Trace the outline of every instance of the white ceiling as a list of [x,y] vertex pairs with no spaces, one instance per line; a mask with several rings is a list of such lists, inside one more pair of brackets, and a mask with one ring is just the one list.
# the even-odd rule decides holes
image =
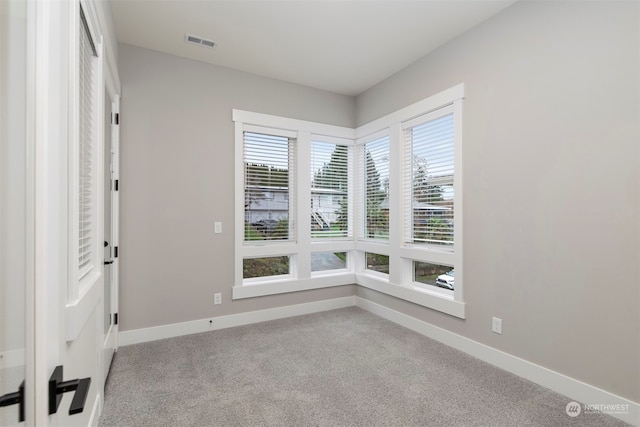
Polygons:
[[[256,0],[215,1],[211,0],[110,0],[118,42],[125,43],[255,74],[348,95],[357,95],[407,66],[438,47],[510,5],[517,0],[412,0],[360,1]],[[184,43],[185,32],[210,39],[219,44],[214,50]]]

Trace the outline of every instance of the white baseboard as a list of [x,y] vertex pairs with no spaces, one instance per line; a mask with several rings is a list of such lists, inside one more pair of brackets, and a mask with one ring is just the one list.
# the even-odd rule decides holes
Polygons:
[[629,400],[593,386],[491,347],[451,332],[384,306],[356,296],[355,305],[372,313],[454,348],[507,371],[531,381],[586,405],[622,405],[629,410],[610,414],[615,417],[633,425],[640,426],[640,404]]
[[118,346],[124,346],[179,336],[215,330],[301,315],[353,306],[355,305],[355,295],[333,299],[287,306],[223,316],[207,318],[199,320],[119,332]]

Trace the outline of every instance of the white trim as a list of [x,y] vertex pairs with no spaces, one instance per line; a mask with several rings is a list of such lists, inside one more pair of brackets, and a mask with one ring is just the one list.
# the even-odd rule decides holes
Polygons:
[[258,126],[247,124],[243,124],[243,132],[255,133],[262,134],[267,134],[273,136],[278,136],[288,138],[296,139],[298,136],[298,132],[290,130],[282,129],[275,128],[266,126]]
[[[235,174],[234,178],[235,196],[234,204],[235,208],[234,233],[235,246],[234,267],[234,286],[241,286],[243,281],[243,277],[244,233],[244,229],[245,225],[244,220],[244,158],[243,130],[244,124],[236,120],[234,128],[235,137],[234,146],[234,154]],[[242,215],[242,220],[238,219]]]
[[356,138],[360,139],[390,127],[399,122],[403,122],[440,108],[446,105],[454,103],[454,101],[464,98],[464,83],[459,84],[394,112],[361,126],[356,129]]
[[568,397],[567,404],[571,398],[585,404],[612,404],[629,405],[629,412],[625,414],[611,414],[615,417],[631,424],[640,425],[640,404],[557,372],[454,333],[384,306],[356,296],[355,305],[374,314],[398,324],[477,358],[483,361],[512,373]]
[[391,250],[390,245],[387,241],[365,240],[357,241],[355,246],[358,251],[377,254],[389,256]]
[[242,254],[243,258],[256,258],[280,256],[287,256],[296,254],[298,251],[298,243],[284,241],[286,242],[269,241],[265,240],[266,241],[244,241],[242,247]]
[[463,169],[463,128],[462,124],[463,100],[459,99],[454,102],[453,108],[454,126],[454,204],[455,208],[454,221],[454,265],[457,266],[454,293],[454,297],[456,301],[463,301],[464,299],[464,260],[463,256],[464,250],[463,215],[464,217],[463,199]]
[[285,293],[316,289],[355,284],[357,279],[353,273],[345,273],[343,274],[325,274],[321,276],[317,276],[299,279],[281,279],[282,276],[275,276],[273,281],[265,281],[248,284],[246,283],[240,286],[234,286],[232,290],[232,300]]
[[355,241],[351,240],[345,240],[345,238],[338,238],[334,239],[330,238],[314,240],[310,243],[310,253],[321,252],[339,252],[350,251],[356,249]]
[[465,302],[455,301],[452,296],[447,295],[435,288],[431,290],[413,285],[409,286],[401,286],[390,282],[374,275],[367,271],[366,273],[360,273],[356,274],[356,283],[361,286],[368,288],[429,308],[463,319],[466,318],[465,310],[466,306]]
[[355,140],[351,138],[338,137],[334,136],[327,135],[323,135],[312,133],[314,134],[310,134],[309,142],[321,142],[340,145],[353,146],[355,145]]
[[[412,260],[437,264],[452,266],[456,266],[455,262],[457,253],[456,254],[442,250],[435,246],[430,246],[426,245],[422,247],[414,246],[412,246],[399,248],[397,252],[400,257]],[[458,277],[456,277],[456,283],[459,283]],[[461,269],[460,265],[457,269]]]
[[[362,145],[386,137],[390,137],[390,126],[380,130],[375,132],[376,133],[369,134],[363,137],[359,137],[356,141],[356,145]],[[359,129],[357,127],[356,131]]]
[[254,125],[286,130],[293,130],[302,131],[311,133],[317,136],[327,136],[351,139],[355,139],[355,129],[339,126],[282,117],[236,109],[232,109],[232,120],[235,122],[240,122]]
[[147,328],[125,331],[120,333],[120,345],[124,346],[191,334],[262,322],[296,316],[355,306],[355,296],[338,298],[273,308],[217,317],[207,318],[199,320]]

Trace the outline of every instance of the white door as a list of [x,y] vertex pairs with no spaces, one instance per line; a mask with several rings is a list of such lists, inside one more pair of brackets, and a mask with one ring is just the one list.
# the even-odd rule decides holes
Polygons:
[[[34,421],[37,426],[84,426],[97,424],[103,396],[103,372],[102,363],[104,298],[103,197],[103,134],[104,84],[102,67],[103,39],[100,34],[94,6],[83,0],[78,2],[29,0],[35,10],[34,96],[35,226],[34,241],[35,260],[34,299],[35,325],[35,384]],[[56,399],[50,399],[50,381],[57,385]]]
[[118,319],[118,250],[118,185],[118,133],[119,125],[118,98],[107,84],[105,88],[104,123],[104,252],[105,259],[104,264],[104,301],[103,330],[104,334],[103,343],[103,376],[105,384],[117,345]]
[[[0,1],[0,83],[0,397],[0,426],[25,425],[20,421],[25,418],[32,424],[33,398],[33,365],[27,362],[33,355],[32,341],[26,337],[33,337],[33,321],[27,319],[27,311],[33,311],[33,247],[31,238],[33,234],[33,205],[34,193],[30,187],[33,171],[32,159],[28,155],[31,151],[31,145],[27,138],[27,6],[25,2],[12,2]],[[24,403],[28,403],[29,411],[25,411]]]

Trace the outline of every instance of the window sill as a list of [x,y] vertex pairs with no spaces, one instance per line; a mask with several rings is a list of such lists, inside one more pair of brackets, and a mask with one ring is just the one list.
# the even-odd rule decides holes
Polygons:
[[234,286],[232,292],[232,300],[286,293],[308,290],[355,284],[356,278],[353,273],[343,273],[337,274],[331,273],[316,276],[304,279],[297,279],[293,278],[289,279],[267,280],[258,282],[246,283],[241,286]]
[[375,275],[364,273],[360,273],[356,275],[356,283],[367,288],[432,309],[463,319],[465,319],[465,303],[454,300],[452,295],[448,295],[444,293],[430,290],[419,287],[407,287],[394,284]]
[[393,284],[389,282],[385,275],[365,272],[357,274],[349,273],[332,273],[320,275],[304,279],[294,279],[296,278],[266,280],[258,282],[246,283],[241,286],[233,287],[232,297],[234,300],[286,293],[355,284],[401,299],[460,318],[465,319],[465,302],[455,301],[453,296],[435,289],[431,290],[418,286],[406,287]]

